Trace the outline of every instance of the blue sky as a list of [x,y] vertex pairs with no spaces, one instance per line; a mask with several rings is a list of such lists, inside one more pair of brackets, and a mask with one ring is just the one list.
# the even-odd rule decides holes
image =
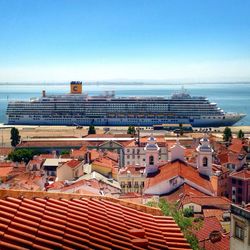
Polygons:
[[0,81],[27,81],[44,82],[69,81],[74,79],[85,80],[129,80],[188,81],[250,81],[250,1],[236,0],[125,0],[6,0],[0,0]]

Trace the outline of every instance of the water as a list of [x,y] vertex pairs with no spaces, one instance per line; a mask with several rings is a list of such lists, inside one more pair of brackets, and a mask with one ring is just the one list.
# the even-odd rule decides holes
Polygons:
[[[83,85],[83,91],[89,92],[89,95],[96,95],[105,91],[110,91],[114,90],[117,96],[156,96],[169,97],[174,92],[181,89],[181,85],[185,87],[191,95],[202,96],[206,96],[212,102],[216,102],[220,108],[228,112],[238,112],[248,114],[245,118],[240,121],[237,125],[250,125],[250,83],[243,83],[231,84],[227,83],[221,84],[188,84],[184,85],[174,84],[141,84],[137,83],[133,84],[116,84],[112,83],[98,84],[99,83],[93,84],[89,84]],[[6,111],[8,101],[13,100],[28,100],[32,97],[40,97],[43,89],[45,89],[47,94],[63,94],[69,92],[69,83],[62,83],[60,84],[0,84],[0,123],[4,123],[7,121],[5,113]]]

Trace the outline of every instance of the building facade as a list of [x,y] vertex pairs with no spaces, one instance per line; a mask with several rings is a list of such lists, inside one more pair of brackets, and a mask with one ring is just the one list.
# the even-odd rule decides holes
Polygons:
[[249,250],[250,248],[250,204],[246,205],[245,207],[241,207],[235,204],[231,205],[231,231],[230,246],[230,250]]
[[247,169],[243,169],[242,171],[238,172],[234,172],[229,176],[228,187],[229,197],[232,201],[233,203],[240,204],[248,204],[250,201],[250,171]]

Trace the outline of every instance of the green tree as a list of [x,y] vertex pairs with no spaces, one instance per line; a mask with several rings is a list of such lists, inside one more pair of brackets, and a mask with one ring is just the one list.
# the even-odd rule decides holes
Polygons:
[[192,249],[196,250],[200,250],[199,245],[198,239],[196,237],[193,232],[193,230],[198,230],[202,224],[198,223],[194,223],[194,218],[185,216],[184,211],[178,209],[176,204],[166,202],[164,199],[160,199],[158,203],[154,202],[150,202],[146,204],[149,206],[156,206],[160,208],[165,216],[172,216],[175,221],[178,225],[183,233],[185,238],[186,238],[190,245]]
[[68,150],[62,150],[61,153],[61,155],[66,155],[70,154],[70,151]]
[[181,132],[179,132],[181,136],[184,134],[183,124],[179,124],[179,131]]
[[92,125],[89,126],[88,134],[96,134],[96,131],[94,126]]
[[8,159],[13,161],[14,162],[20,162],[24,161],[27,164],[32,158],[33,160],[33,156],[36,155],[37,152],[34,151],[30,149],[18,149],[12,152],[8,155]]
[[19,130],[17,128],[13,127],[11,130],[11,138],[10,136],[11,141],[11,145],[14,147],[20,143],[20,140],[21,138],[19,134]]
[[135,135],[136,131],[134,126],[129,126],[128,131],[127,129],[127,134]]
[[239,139],[243,139],[244,137],[244,132],[240,129],[238,132],[237,136]]
[[227,142],[231,141],[232,137],[232,132],[230,128],[228,127],[226,127],[223,132],[223,139],[226,143]]

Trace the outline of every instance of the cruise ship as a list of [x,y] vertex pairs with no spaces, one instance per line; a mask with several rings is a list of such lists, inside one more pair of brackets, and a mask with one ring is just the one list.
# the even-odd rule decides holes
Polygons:
[[228,113],[219,108],[216,103],[212,103],[205,97],[198,97],[191,96],[184,90],[173,94],[170,98],[156,97],[115,97],[114,92],[105,92],[105,94],[98,96],[91,96],[82,93],[82,82],[78,81],[74,81],[70,83],[70,93],[63,95],[48,95],[43,90],[41,98],[33,98],[28,101],[9,101],[7,109],[8,124],[13,125],[76,125],[87,126],[91,125],[100,126],[127,126],[131,125],[138,126],[151,126],[161,124],[190,124],[194,127],[211,127],[230,126],[236,123],[245,116],[245,114],[235,113]]

